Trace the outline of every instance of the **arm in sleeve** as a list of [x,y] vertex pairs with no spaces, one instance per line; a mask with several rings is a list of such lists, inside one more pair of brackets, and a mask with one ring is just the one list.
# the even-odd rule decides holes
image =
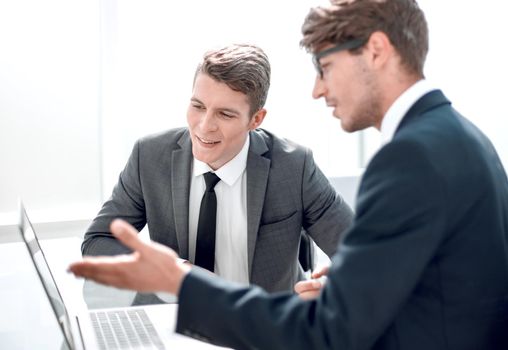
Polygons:
[[315,163],[311,151],[307,150],[305,157],[301,193],[302,191],[303,219],[303,227],[321,249],[330,257],[335,253],[339,242],[345,231],[351,227],[354,215],[352,210],[339,193],[337,193],[328,180]]
[[304,301],[291,294],[268,294],[257,288],[238,287],[218,279],[213,279],[194,270],[186,276],[179,293],[178,332],[210,341],[217,344],[243,349],[370,349],[383,333],[394,321],[418,283],[421,276],[442,242],[446,228],[443,182],[430,160],[418,145],[407,144],[395,149],[389,144],[379,152],[364,175],[360,191],[357,219],[333,258],[326,286],[318,299],[311,301]]
[[81,249],[83,255],[116,255],[130,252],[130,250],[114,238],[111,233],[109,227],[110,223],[116,218],[120,218],[128,222],[132,225],[140,232],[146,223],[146,217],[145,206],[140,179],[140,161],[139,157],[140,145],[138,140],[135,145],[127,163],[124,169],[120,174],[118,182],[115,186],[111,197],[105,202],[97,216],[92,223],[85,234]]

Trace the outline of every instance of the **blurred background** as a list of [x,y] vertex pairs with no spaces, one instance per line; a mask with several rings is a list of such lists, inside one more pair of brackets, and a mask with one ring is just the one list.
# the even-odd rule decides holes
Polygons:
[[[366,163],[379,147],[379,135],[375,129],[352,135],[344,133],[322,101],[313,101],[311,94],[315,74],[310,57],[299,46],[301,24],[310,7],[326,2],[316,0],[288,1],[195,0],[191,1],[141,0],[0,0],[0,226],[14,223],[17,199],[22,197],[34,220],[41,225],[58,222],[85,223],[94,217],[104,200],[108,198],[136,139],[150,133],[186,125],[185,116],[190,96],[195,67],[205,50],[234,42],[246,42],[260,45],[269,56],[272,66],[272,83],[266,107],[269,111],[263,127],[311,148],[318,164],[328,177],[335,179],[358,177]],[[443,2],[423,0],[419,3],[427,15],[430,31],[430,49],[426,66],[426,76],[448,96],[458,110],[482,129],[493,141],[506,168],[508,161],[508,113],[504,103],[507,99],[508,51],[505,35],[508,31],[503,1],[450,0]]]

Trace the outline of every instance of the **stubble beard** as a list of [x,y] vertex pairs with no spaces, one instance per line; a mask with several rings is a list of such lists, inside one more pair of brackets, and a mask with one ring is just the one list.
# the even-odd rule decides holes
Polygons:
[[364,70],[360,73],[363,77],[362,82],[365,92],[359,102],[356,111],[353,111],[350,125],[345,130],[352,133],[353,132],[360,131],[375,126],[378,120],[382,117],[381,113],[381,91],[375,77]]

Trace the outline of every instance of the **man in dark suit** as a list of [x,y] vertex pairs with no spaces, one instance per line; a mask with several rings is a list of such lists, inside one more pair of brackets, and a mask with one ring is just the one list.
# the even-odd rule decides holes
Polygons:
[[[188,127],[175,129],[142,138],[137,142],[112,194],[86,232],[82,248],[83,255],[115,255],[130,251],[110,234],[109,225],[114,218],[122,218],[139,230],[148,225],[150,238],[175,250],[181,257],[206,268],[198,259],[205,254],[211,254],[209,270],[226,279],[245,284],[256,284],[270,291],[292,290],[295,283],[303,278],[298,262],[300,236],[302,228],[327,255],[333,256],[341,234],[350,226],[353,216],[351,209],[336,192],[314,162],[312,154],[308,149],[259,128],[267,113],[264,107],[270,83],[270,65],[266,54],[258,47],[251,45],[231,45],[207,52],[198,66],[194,79],[193,89],[187,113]],[[220,181],[214,187],[216,198],[216,236],[199,247],[200,242],[200,206],[205,188],[205,175],[209,172],[217,175]]]
[[[315,98],[323,97],[346,131],[354,131],[373,126],[381,131],[385,144],[369,163],[359,188],[355,220],[352,227],[345,235],[333,259],[324,286],[315,298],[305,301],[289,294],[270,295],[257,288],[240,288],[177,264],[174,252],[140,242],[131,227],[120,221],[112,223],[116,235],[141,255],[121,261],[88,260],[71,266],[73,273],[106,283],[135,289],[164,290],[179,294],[178,332],[216,343],[240,349],[508,349],[508,180],[497,154],[487,137],[454,109],[441,91],[433,89],[423,78],[423,67],[428,45],[426,21],[415,0],[355,0],[349,1],[333,1],[331,6],[311,10],[304,23],[302,45],[312,53],[318,73],[313,93]],[[303,295],[319,290],[313,282],[299,284],[298,290]],[[139,278],[131,271],[151,270],[161,279]],[[150,258],[154,250],[158,256]]]

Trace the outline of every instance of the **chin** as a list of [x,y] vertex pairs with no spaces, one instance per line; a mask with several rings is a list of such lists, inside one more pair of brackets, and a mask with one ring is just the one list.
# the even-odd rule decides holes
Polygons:
[[357,130],[354,129],[354,125],[352,125],[348,123],[343,119],[339,119],[341,120],[341,128],[346,132],[351,133]]
[[196,152],[193,151],[192,154],[194,158],[202,162],[209,164],[214,162],[215,161],[216,161],[215,157],[211,157],[213,156],[207,152],[198,151]]
[[195,156],[196,159],[207,164],[211,164],[215,162],[217,160],[211,157]]

